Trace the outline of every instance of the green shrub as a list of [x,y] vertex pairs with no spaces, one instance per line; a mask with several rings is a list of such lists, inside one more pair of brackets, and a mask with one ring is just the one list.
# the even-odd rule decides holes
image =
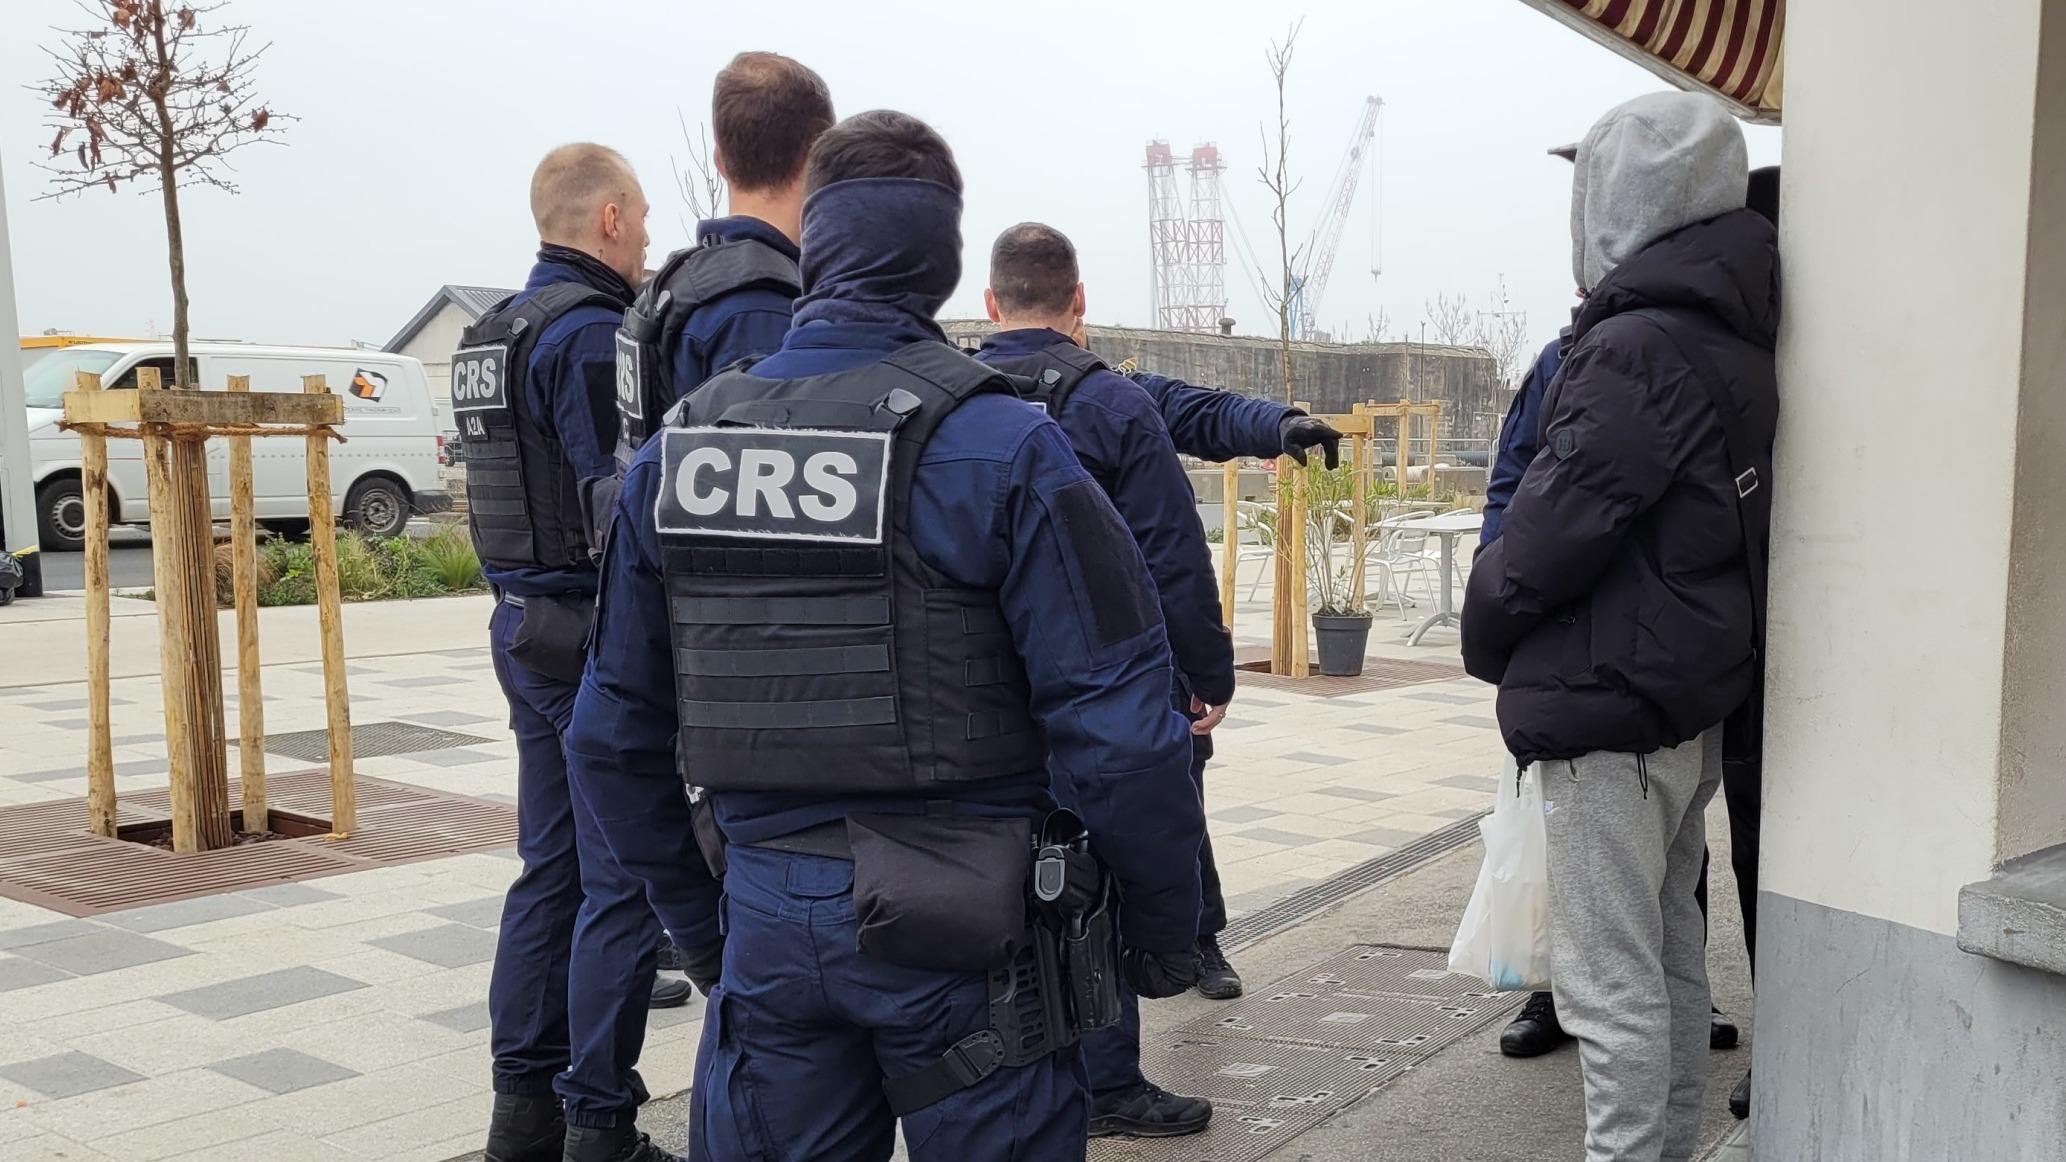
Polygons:
[[417,561],[440,587],[447,591],[473,590],[486,587],[478,557],[465,529],[453,527],[441,531],[415,544]]
[[[405,537],[375,539],[341,530],[336,537],[339,589],[342,600],[351,601],[428,597],[486,588],[478,559],[464,529],[446,529],[420,541]],[[264,606],[307,604],[316,601],[315,568],[312,545],[273,538],[260,544],[261,575],[271,577],[259,590],[259,603]]]

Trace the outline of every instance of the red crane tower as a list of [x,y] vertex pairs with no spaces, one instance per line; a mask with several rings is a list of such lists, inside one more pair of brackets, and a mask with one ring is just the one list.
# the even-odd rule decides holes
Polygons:
[[1154,326],[1172,330],[1209,333],[1217,330],[1227,308],[1225,285],[1226,249],[1220,178],[1226,167],[1214,143],[1195,146],[1188,161],[1188,199],[1179,188],[1175,158],[1166,140],[1148,144],[1144,169],[1148,175],[1151,258],[1151,319]]

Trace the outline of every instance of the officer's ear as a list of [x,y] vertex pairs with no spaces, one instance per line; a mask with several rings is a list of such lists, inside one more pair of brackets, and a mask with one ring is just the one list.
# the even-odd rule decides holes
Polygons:
[[605,204],[600,211],[598,223],[601,237],[606,240],[615,241],[621,237],[624,231],[625,223],[624,211],[621,205],[613,201]]
[[1001,310],[994,290],[986,287],[984,291],[984,300],[986,313],[989,320],[995,323],[1002,323]]
[[1074,289],[1071,302],[1070,313],[1079,320],[1087,317],[1087,297],[1084,283],[1078,282]]
[[[734,184],[729,173],[728,166],[722,150],[713,144],[710,151],[712,164],[718,175],[728,187]],[[714,206],[710,210],[715,216],[719,211],[718,207]]]

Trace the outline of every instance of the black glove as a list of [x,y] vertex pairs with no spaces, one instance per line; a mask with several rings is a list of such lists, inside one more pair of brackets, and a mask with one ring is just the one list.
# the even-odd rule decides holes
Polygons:
[[1331,469],[1338,467],[1341,433],[1323,421],[1302,413],[1295,412],[1286,416],[1280,423],[1280,438],[1283,454],[1304,466],[1307,462],[1307,450],[1316,445],[1323,446],[1325,467]]
[[1199,975],[1196,954],[1192,949],[1174,953],[1160,953],[1125,947],[1121,952],[1120,974],[1130,988],[1141,998],[1159,999],[1177,996],[1188,990],[1197,982]]
[[704,996],[708,997],[720,978],[724,945],[724,939],[720,939],[692,948],[675,948],[675,958],[680,970]]

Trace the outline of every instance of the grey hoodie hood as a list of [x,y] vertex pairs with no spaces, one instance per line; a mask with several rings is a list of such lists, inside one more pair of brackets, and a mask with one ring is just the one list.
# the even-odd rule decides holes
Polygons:
[[1636,98],[1612,109],[1595,124],[1576,149],[1572,207],[1573,271],[1580,287],[1589,291],[1599,285],[1614,269],[1652,243],[1682,227],[1745,207],[1748,170],[1746,144],[1740,127],[1718,100],[1700,93],[1664,92]]

